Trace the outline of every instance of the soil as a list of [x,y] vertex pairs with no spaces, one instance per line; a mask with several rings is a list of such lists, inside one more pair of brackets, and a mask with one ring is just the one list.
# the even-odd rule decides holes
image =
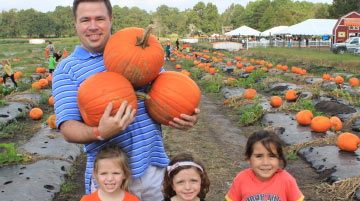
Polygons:
[[[224,98],[213,94],[202,94],[201,101],[199,107],[201,111],[199,120],[193,128],[186,132],[163,127],[163,131],[165,148],[170,158],[178,153],[185,152],[189,152],[202,160],[206,167],[211,182],[210,191],[207,195],[206,201],[216,201],[223,200],[231,185],[233,178],[241,171],[249,167],[243,155],[246,142],[248,136],[255,131],[262,129],[261,124],[256,124],[244,127],[240,127],[237,123],[239,116],[234,115],[232,111],[223,105]],[[298,185],[305,196],[305,200],[311,201],[322,200],[321,195],[317,195],[315,186],[321,183],[323,179],[312,167],[299,157],[294,160],[288,160],[288,164],[285,169],[296,178]],[[53,201],[59,201],[80,200],[84,192],[84,176],[86,156],[83,153],[77,160],[71,175],[67,179],[66,183],[74,185],[72,190],[65,192],[64,190],[55,197]],[[166,70],[175,70],[175,63],[166,61],[165,66]]]

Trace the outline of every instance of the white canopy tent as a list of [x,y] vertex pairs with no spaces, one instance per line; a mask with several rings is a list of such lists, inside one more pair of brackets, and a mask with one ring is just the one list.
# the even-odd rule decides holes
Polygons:
[[261,36],[265,36],[276,35],[275,33],[283,30],[289,27],[287,26],[276,26],[278,27],[274,27],[270,29],[266,30],[263,32],[261,32]]
[[279,35],[280,34],[303,35],[314,35],[318,36],[327,35],[332,35],[332,31],[337,21],[338,20],[330,19],[309,19],[302,22],[281,30],[274,33],[275,34]]
[[236,29],[231,31],[224,34],[226,36],[240,36],[238,35],[245,36],[257,36],[261,33],[260,32],[247,26],[244,25]]

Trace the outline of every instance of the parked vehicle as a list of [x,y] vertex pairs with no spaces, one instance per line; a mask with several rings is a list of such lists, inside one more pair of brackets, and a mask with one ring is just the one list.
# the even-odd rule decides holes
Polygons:
[[360,47],[358,48],[356,48],[354,52],[355,55],[360,56]]
[[336,43],[332,45],[331,49],[334,53],[339,54],[345,54],[343,53],[348,52],[355,53],[355,50],[358,48],[360,48],[360,37],[353,37],[348,39],[343,43]]

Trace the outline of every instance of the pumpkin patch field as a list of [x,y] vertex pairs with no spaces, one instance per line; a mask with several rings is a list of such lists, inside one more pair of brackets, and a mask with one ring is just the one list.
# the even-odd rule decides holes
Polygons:
[[[209,201],[223,200],[238,172],[250,167],[243,156],[247,139],[254,131],[265,129],[274,131],[284,143],[284,149],[288,164],[285,169],[294,176],[306,200],[346,201],[357,200],[355,193],[360,193],[358,186],[360,182],[360,152],[358,148],[360,132],[360,91],[358,87],[360,74],[350,69],[343,70],[335,65],[322,64],[317,66],[313,60],[287,59],[277,55],[244,50],[233,52],[211,49],[208,44],[192,44],[190,53],[173,50],[170,60],[156,65],[156,74],[160,71],[158,65],[163,66],[166,72],[159,75],[147,93],[141,94],[129,94],[134,103],[141,98],[145,100],[147,109],[154,119],[162,124],[165,149],[170,158],[180,152],[189,152],[200,158],[204,162],[211,181],[210,191],[205,198]],[[84,175],[86,155],[80,151],[74,155],[72,151],[74,144],[66,143],[56,129],[51,86],[51,75],[39,68],[47,68],[47,62],[41,45],[29,46],[20,43],[2,47],[0,43],[0,59],[9,58],[14,70],[17,74],[19,87],[15,89],[9,79],[1,92],[0,109],[0,163],[0,171],[10,167],[25,167],[29,169],[35,163],[48,161],[67,164],[55,166],[51,169],[54,175],[60,174],[61,181],[57,184],[41,187],[45,193],[52,193],[52,200],[57,201],[80,200],[84,192]],[[201,111],[196,125],[188,131],[181,131],[167,127],[168,120],[182,113],[190,114],[196,106]],[[66,47],[70,54],[78,41],[73,39],[55,41],[55,46],[61,48]],[[92,124],[96,125],[100,114],[91,111],[93,106],[87,108],[82,106],[82,112],[92,120],[98,119]],[[49,146],[56,141],[56,146],[67,150],[65,155],[54,156]],[[109,82],[121,82],[116,90],[131,88],[131,84],[124,77]],[[161,106],[177,101],[181,103],[162,113]],[[99,95],[91,98],[86,90],[80,95],[85,103]],[[13,185],[14,181],[6,180],[4,188]],[[41,155],[39,150],[50,149],[49,154]],[[117,72],[116,61],[109,71]],[[136,85],[141,86],[145,81],[140,81],[135,77]],[[107,93],[100,96],[112,98],[116,95]],[[111,51],[124,51],[113,46]],[[89,79],[90,88],[97,87],[91,84]],[[33,146],[27,147],[28,142]]]

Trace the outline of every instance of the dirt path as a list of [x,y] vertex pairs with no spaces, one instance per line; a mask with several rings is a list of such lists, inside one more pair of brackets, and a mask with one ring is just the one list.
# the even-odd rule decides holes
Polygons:
[[[237,173],[249,167],[243,155],[247,138],[252,132],[262,129],[260,125],[244,127],[238,126],[236,122],[239,117],[230,114],[230,110],[224,107],[221,99],[204,94],[201,96],[201,102],[199,107],[201,111],[198,123],[190,130],[186,132],[163,127],[163,131],[165,146],[167,153],[170,158],[178,153],[185,152],[189,152],[202,159],[207,169],[211,182],[210,191],[207,196],[207,201],[218,201],[223,200],[231,185],[233,179]],[[319,184],[321,180],[320,176],[304,161],[297,156],[297,159],[289,161],[286,170],[292,174],[296,179],[301,190],[304,193],[306,200],[321,200],[315,191],[314,185]],[[83,194],[83,175],[85,163],[83,155],[75,166],[75,170],[72,176],[72,182],[76,186],[73,190],[66,192],[62,191],[58,197],[53,201],[79,200]],[[167,62],[164,66],[168,66],[167,70],[174,70],[174,63]],[[71,177],[68,181],[70,183]]]

